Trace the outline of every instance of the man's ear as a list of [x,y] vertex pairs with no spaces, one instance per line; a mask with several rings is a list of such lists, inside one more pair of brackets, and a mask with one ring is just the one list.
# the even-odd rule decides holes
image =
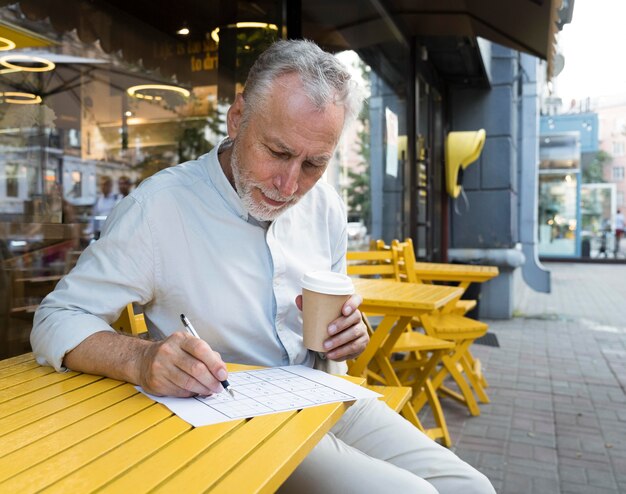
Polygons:
[[228,136],[232,139],[236,138],[241,127],[241,121],[242,121],[245,104],[242,93],[238,93],[235,98],[235,100],[228,110],[227,115],[227,128]]

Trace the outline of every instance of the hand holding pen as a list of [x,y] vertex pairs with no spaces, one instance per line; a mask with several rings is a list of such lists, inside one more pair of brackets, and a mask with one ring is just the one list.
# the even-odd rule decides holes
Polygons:
[[[197,338],[199,338],[199,336],[195,329],[191,323],[184,314],[181,314],[180,317],[183,324],[188,333]],[[234,398],[234,393],[227,380],[222,380],[221,383],[224,389]]]

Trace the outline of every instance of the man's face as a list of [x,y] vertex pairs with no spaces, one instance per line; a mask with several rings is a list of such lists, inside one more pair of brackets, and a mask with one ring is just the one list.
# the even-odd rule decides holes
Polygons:
[[120,179],[118,182],[118,187],[120,194],[125,197],[129,194],[131,185],[129,180],[127,179]]
[[101,181],[101,191],[104,196],[108,196],[111,193],[112,189],[112,181],[110,180],[105,179]]
[[229,111],[228,120],[229,135],[234,141],[229,162],[227,157],[222,165],[226,174],[231,180],[249,213],[258,220],[273,220],[294,204],[315,185],[326,169],[341,133],[344,121],[344,106],[331,104],[322,111],[317,110],[310,102],[304,93],[298,75],[286,75],[278,79],[258,111],[250,115],[245,126],[240,125],[245,103],[240,94]]

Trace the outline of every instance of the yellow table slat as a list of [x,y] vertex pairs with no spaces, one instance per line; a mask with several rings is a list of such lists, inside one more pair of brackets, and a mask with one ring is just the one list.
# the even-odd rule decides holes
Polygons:
[[[321,438],[342,415],[347,405],[338,403],[297,411],[291,411],[197,428],[193,428],[164,407],[136,391],[133,386],[110,379],[70,372],[58,373],[49,367],[35,367],[32,354],[0,362],[0,492],[90,492],[96,490],[111,492],[146,492],[150,490],[205,490],[216,486],[223,492],[232,484],[235,490],[270,492],[275,491]],[[229,370],[239,370],[238,366],[229,365]],[[364,378],[353,378],[352,381],[362,382]]]
[[368,308],[372,310],[376,307],[388,314],[388,308],[407,308],[422,312],[427,311],[432,311],[441,307],[451,300],[461,295],[463,290],[459,288],[436,285],[430,285],[371,279],[354,279],[355,290],[363,297],[362,309],[367,312]]
[[[259,447],[237,464],[234,470],[225,478],[215,486],[210,486],[212,493],[255,492],[272,493],[277,490],[327,432],[339,419],[348,407],[347,403],[333,403],[317,407],[304,409],[288,421]],[[292,451],[293,442],[304,445],[287,459],[287,455]]]
[[146,492],[152,489],[169,477],[172,473],[183,467],[222,438],[244,424],[245,420],[237,420],[194,429],[171,442],[122,476],[115,479],[102,488],[102,492],[118,493],[123,492]]
[[25,354],[13,357],[0,361],[0,379],[2,376],[4,369],[23,362],[34,361],[34,358],[32,353]]
[[36,361],[32,361],[21,362],[6,368],[2,369],[2,377],[3,379],[16,374],[32,369],[41,367]]
[[0,379],[0,389],[5,389],[14,386],[21,385],[29,381],[34,380],[42,376],[55,372],[55,370],[51,367],[44,367],[38,366],[32,369],[21,372],[17,374],[11,375]]
[[141,394],[137,394],[129,398],[76,422],[62,430],[58,430],[34,442],[15,450],[10,454],[0,458],[0,480],[4,480],[46,459],[79,443],[119,422],[127,420],[132,416],[144,409],[156,405],[153,401]]
[[[85,492],[97,489],[119,476],[159,450],[173,440],[191,429],[191,426],[175,416],[170,417],[138,435],[125,441],[122,446],[80,468],[42,491],[46,493],[55,493],[64,494],[70,492]],[[164,410],[160,407],[153,407],[148,410],[158,409]]]
[[[47,438],[62,429],[85,420],[85,418],[107,409],[113,405],[137,393],[132,387],[120,385],[112,389],[105,391],[107,385],[111,380],[103,380],[93,384],[103,392],[71,407],[39,421],[4,435],[0,444],[0,456],[13,452],[43,438]],[[92,393],[85,390],[84,393]],[[0,463],[4,460],[2,456]]]
[[498,268],[494,266],[466,265],[462,264],[433,263],[417,262],[415,265],[415,273],[418,279],[422,280],[431,281],[476,282],[481,283],[498,276],[499,272]]
[[27,469],[5,482],[0,484],[0,492],[31,492],[38,491],[69,474],[77,468],[84,466],[165,419],[171,416],[171,412],[164,407],[151,406],[138,412],[126,419],[78,443],[64,451],[41,462],[33,469]]
[[[256,448],[258,444],[264,441],[272,435],[291,419],[297,416],[297,411],[288,411],[269,415],[260,416],[246,422],[236,434],[232,434],[224,438],[213,447],[184,468],[180,470],[157,488],[156,492],[184,492],[188,494],[195,492],[204,492],[235,468],[240,461],[247,456]],[[248,441],[242,442],[241,437],[246,437]]]
[[45,389],[50,386],[59,383],[77,376],[79,374],[75,372],[57,373],[56,372],[47,374],[40,378],[5,389],[0,389],[0,403],[4,403],[13,400],[18,397],[31,393],[37,390]]
[[72,379],[68,379],[52,385],[46,388],[40,389],[18,397],[5,403],[0,403],[0,418],[16,413],[52,399],[102,379],[102,377],[85,374],[81,374]]
[[[104,380],[96,385],[78,389],[74,391],[55,397],[41,400],[37,403],[28,408],[20,410],[19,413],[13,413],[5,418],[0,419],[0,436],[16,430],[29,424],[41,420],[46,417],[56,414],[74,405],[115,387],[119,386],[119,382],[112,380]],[[95,376],[90,376],[92,382],[96,380]],[[86,379],[82,381],[90,382],[90,380]],[[25,398],[32,398],[28,394]],[[74,381],[78,381],[79,375]]]

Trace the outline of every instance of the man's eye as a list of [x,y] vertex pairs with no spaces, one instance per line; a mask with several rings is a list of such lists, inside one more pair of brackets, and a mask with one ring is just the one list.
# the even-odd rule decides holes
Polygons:
[[270,149],[269,150],[272,155],[273,156],[279,159],[288,159],[289,157],[287,153],[277,151]]

